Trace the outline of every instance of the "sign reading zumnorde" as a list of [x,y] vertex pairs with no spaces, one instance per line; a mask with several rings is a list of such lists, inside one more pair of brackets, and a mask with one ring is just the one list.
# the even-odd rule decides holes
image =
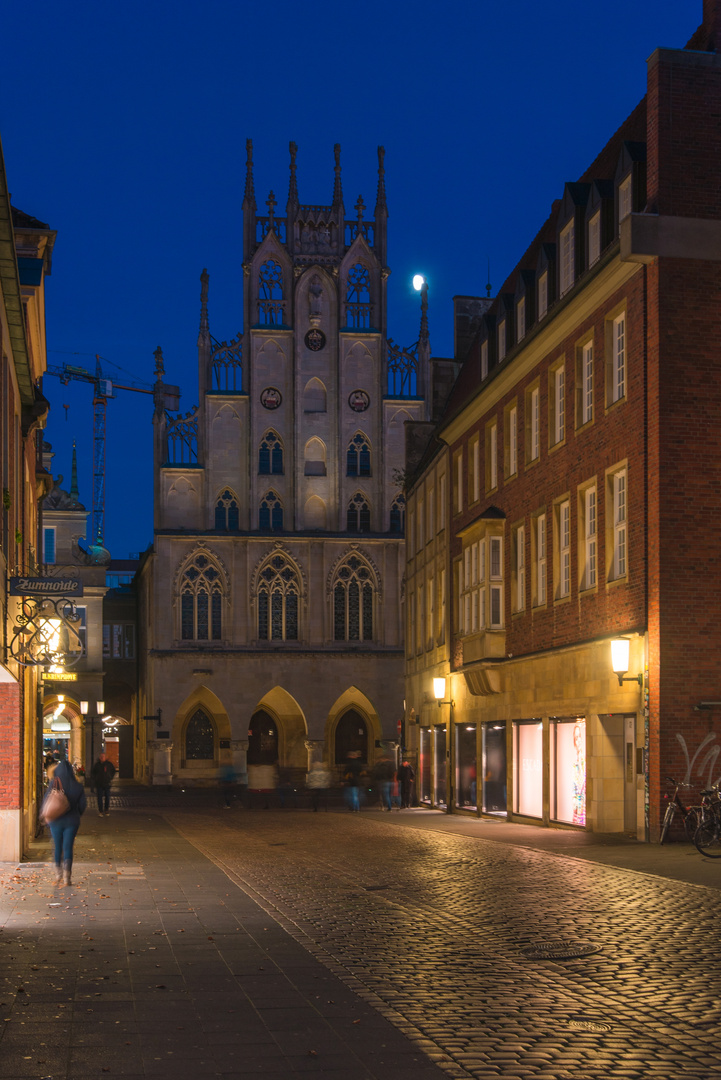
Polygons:
[[9,596],[34,596],[83,597],[83,582],[77,578],[12,577],[10,577]]

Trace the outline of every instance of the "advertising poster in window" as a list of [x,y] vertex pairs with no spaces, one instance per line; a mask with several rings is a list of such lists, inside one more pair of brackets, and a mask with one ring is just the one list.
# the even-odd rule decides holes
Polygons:
[[543,818],[543,726],[540,721],[514,723],[515,742],[514,769],[515,779],[514,792],[515,800],[514,812],[524,815],[539,818]]
[[560,821],[581,826],[586,825],[586,723],[584,719],[578,718],[567,721],[556,721],[553,726],[554,731],[553,794],[555,808],[554,819]]

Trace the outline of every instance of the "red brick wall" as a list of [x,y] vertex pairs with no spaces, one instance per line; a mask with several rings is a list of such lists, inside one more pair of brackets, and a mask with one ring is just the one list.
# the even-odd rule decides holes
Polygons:
[[23,771],[21,754],[22,734],[22,713],[19,684],[14,683],[0,683],[0,810],[17,809],[21,807],[22,778]]

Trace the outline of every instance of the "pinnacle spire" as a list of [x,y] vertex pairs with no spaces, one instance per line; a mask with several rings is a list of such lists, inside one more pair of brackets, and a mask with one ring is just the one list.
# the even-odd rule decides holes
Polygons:
[[71,479],[70,496],[75,503],[79,503],[78,475],[77,468],[77,453],[75,440],[73,440],[72,456]]
[[334,172],[335,176],[334,180],[333,207],[343,206],[340,157],[341,148],[340,144],[334,144],[334,151],[335,163]]
[[292,207],[298,206],[298,195],[296,175],[296,166],[297,144],[292,141],[289,144],[290,158],[290,175],[288,199],[287,205],[289,213]]
[[201,286],[201,304],[200,327],[199,336],[202,338],[209,334],[208,305],[208,296],[209,276],[206,268],[204,268],[200,276]]
[[428,319],[428,282],[424,279],[421,288],[421,315],[419,337],[419,346],[425,349],[430,356],[430,345]]
[[385,150],[383,146],[379,146],[377,150],[378,154],[378,179],[377,196],[375,210],[375,214],[377,217],[380,211],[387,212],[384,160]]
[[244,197],[243,203],[255,210],[256,206],[253,173],[253,148],[251,139],[246,139],[246,146],[247,157],[246,164],[246,175]]

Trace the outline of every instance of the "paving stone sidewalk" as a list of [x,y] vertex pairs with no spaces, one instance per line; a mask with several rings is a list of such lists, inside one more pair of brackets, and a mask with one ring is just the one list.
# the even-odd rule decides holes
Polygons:
[[[48,863],[0,864],[0,1079],[88,1080],[158,1078],[286,1078],[295,1074],[334,1076],[348,1080],[439,1080],[446,1075],[411,1039],[289,934],[219,868],[156,813],[134,809],[103,819],[88,811],[77,840],[73,887],[55,888]],[[37,860],[49,858],[49,844],[37,844]],[[210,829],[220,812],[210,809]]]

